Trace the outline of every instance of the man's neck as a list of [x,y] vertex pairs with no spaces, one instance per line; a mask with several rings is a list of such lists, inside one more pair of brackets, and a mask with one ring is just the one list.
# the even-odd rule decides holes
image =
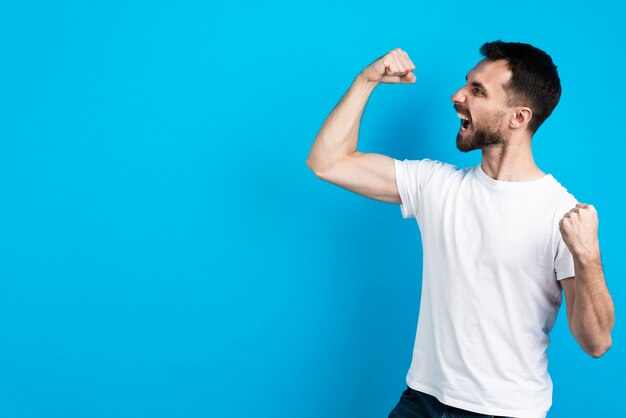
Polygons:
[[496,180],[518,182],[538,180],[546,175],[537,166],[534,161],[530,144],[531,139],[513,142],[508,142],[504,145],[488,147],[482,149],[482,158],[481,167],[488,176]]

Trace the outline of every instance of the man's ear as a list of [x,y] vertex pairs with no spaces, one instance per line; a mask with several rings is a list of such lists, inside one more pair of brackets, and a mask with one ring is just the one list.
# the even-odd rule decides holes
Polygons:
[[523,128],[527,126],[532,117],[532,110],[527,107],[520,107],[515,109],[515,112],[512,117],[510,123],[510,127],[515,129],[519,128]]

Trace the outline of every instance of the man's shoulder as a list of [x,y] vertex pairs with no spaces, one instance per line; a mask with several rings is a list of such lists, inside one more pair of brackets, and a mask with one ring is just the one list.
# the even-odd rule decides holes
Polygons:
[[563,185],[552,175],[551,189],[552,187],[551,194],[554,199],[554,204],[561,206],[569,206],[574,207],[578,202],[578,201],[570,190],[569,190]]
[[549,190],[544,194],[545,198],[546,209],[548,213],[551,213],[551,218],[556,228],[558,228],[558,222],[563,216],[566,213],[579,203],[573,193],[552,176]]

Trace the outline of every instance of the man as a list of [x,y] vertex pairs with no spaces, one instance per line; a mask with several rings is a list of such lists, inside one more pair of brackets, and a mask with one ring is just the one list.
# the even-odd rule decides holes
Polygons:
[[416,218],[421,232],[424,254],[422,295],[413,358],[406,380],[408,386],[389,417],[495,416],[545,417],[552,403],[552,383],[546,366],[549,337],[565,292],[569,328],[582,349],[596,359],[610,349],[615,310],[602,271],[597,233],[597,213],[592,205],[579,203],[552,175],[543,173],[534,163],[531,147],[532,136],[557,105],[561,92],[560,80],[551,58],[544,52],[528,44],[495,41],[481,46],[482,59],[466,76],[467,83],[451,97],[461,121],[456,141],[459,151],[482,150],[482,164],[464,169],[435,160],[398,160],[379,154],[356,151],[361,115],[372,91],[380,83],[415,83],[414,65],[403,50],[396,48],[364,68],[321,127],[306,163],[319,178],[373,199],[399,204],[403,218]]

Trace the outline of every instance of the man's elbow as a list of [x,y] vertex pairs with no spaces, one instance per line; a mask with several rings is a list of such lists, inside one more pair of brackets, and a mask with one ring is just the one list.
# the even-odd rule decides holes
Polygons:
[[609,339],[607,343],[597,345],[593,347],[591,347],[587,350],[585,350],[591,357],[595,358],[599,358],[603,356],[610,349],[612,345],[612,342],[610,338]]
[[310,155],[306,161],[307,166],[318,178],[322,180],[329,181],[327,174],[333,167],[329,162],[317,156],[312,156]]
[[320,177],[320,164],[317,160],[314,155],[309,155],[307,158],[306,163],[307,167],[317,176]]

